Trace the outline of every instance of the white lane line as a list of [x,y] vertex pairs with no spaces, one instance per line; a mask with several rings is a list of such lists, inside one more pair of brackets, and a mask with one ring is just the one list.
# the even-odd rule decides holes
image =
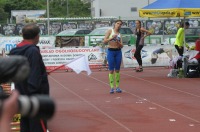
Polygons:
[[158,108],[154,107],[149,107],[150,110],[156,110]]
[[[149,100],[145,98],[144,98],[132,93],[125,90],[122,91],[126,93],[127,93],[142,100],[146,101],[154,105],[166,110],[171,112],[175,114],[190,120],[196,122],[196,123],[200,123],[200,121],[197,120],[193,118],[180,113],[175,111],[163,106],[158,104],[154,102],[152,102]],[[109,84],[98,79],[94,77],[85,75],[86,76],[95,80],[109,86]],[[139,79],[146,81],[144,79],[138,78]],[[151,83],[150,80],[149,82]]]
[[76,93],[63,85],[51,76],[48,76],[58,84],[63,87],[63,88],[76,96],[87,103],[88,104],[101,113],[106,116],[114,122],[116,123],[129,132],[134,132],[126,126],[121,123],[108,114],[103,111],[93,104],[88,101],[87,100]]
[[[196,83],[199,83],[199,79],[197,78],[180,78],[188,81],[191,81],[192,81]],[[161,75],[162,75],[164,74],[159,72],[162,70],[148,70],[148,71]],[[166,76],[168,75],[164,76],[162,77],[168,77]],[[175,77],[174,79],[176,79]],[[170,69],[169,68],[169,70],[170,70]],[[172,79],[173,79],[173,78],[172,77]],[[190,83],[191,83],[192,82],[190,82]]]
[[195,125],[193,124],[189,124],[189,126],[193,127]]
[[175,122],[177,120],[175,119],[169,119],[170,122]]
[[[163,106],[149,100],[145,100],[148,102],[154,105],[166,110],[171,112],[175,114],[183,117],[187,119],[191,120],[195,122],[200,123],[200,121],[197,120],[193,118],[180,113],[175,111]],[[141,98],[143,98],[130,92],[124,91],[127,93],[136,97]]]
[[189,95],[200,98],[200,96],[198,95],[197,95],[187,92],[173,88],[165,85],[161,84],[151,81],[140,78],[135,76],[123,73],[121,73],[121,74],[131,77],[136,78],[136,79],[144,81],[149,83],[163,87],[176,91]]

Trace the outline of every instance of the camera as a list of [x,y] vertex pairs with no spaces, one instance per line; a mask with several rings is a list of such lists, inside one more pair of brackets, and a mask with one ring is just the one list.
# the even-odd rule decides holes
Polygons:
[[[22,117],[35,118],[37,118],[50,119],[53,115],[55,111],[55,104],[53,100],[47,95],[36,95],[30,96],[20,95],[18,98],[18,105],[19,110],[18,110]],[[13,82],[15,83],[20,82],[24,80],[28,77],[30,68],[29,67],[28,59],[22,56],[10,56],[8,57],[0,57],[0,84],[2,83]],[[10,96],[6,94],[5,94],[1,87],[0,88],[0,114],[3,107],[3,101]]]
[[[18,98],[18,105],[19,110],[18,110],[22,117],[35,118],[40,118],[48,120],[49,119],[52,117],[53,117],[55,110],[55,104],[53,100],[47,95],[38,95],[30,96],[20,95]],[[8,95],[7,95],[2,92],[0,94],[0,109],[2,109],[3,105],[3,101],[10,96]]]
[[29,73],[30,68],[29,65],[27,58],[26,58],[22,56],[10,56],[8,57],[0,57],[0,83],[13,82],[19,82],[27,78],[27,77]]

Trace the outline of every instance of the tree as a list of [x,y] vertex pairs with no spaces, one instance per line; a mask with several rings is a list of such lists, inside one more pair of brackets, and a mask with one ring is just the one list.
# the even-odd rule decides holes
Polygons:
[[[50,13],[50,17],[67,17],[67,15],[70,17],[89,17],[90,15],[90,3],[85,3],[80,0],[49,0]],[[46,10],[47,6],[47,0],[0,0],[0,13],[1,11],[0,18],[0,22],[4,21],[5,23],[8,18],[11,18],[11,11],[14,10]],[[67,14],[67,9],[68,7],[69,14]],[[67,7],[67,3],[68,1],[68,5]]]
[[4,6],[4,11],[8,13],[10,14],[8,15],[11,15],[11,11],[14,10],[39,10],[44,9],[44,5],[43,7],[42,2],[37,1],[33,0],[7,0]]
[[8,17],[8,13],[4,12],[4,10],[1,6],[0,9],[0,13],[1,11],[0,16],[0,23],[6,23]]
[[[50,3],[50,17],[68,17],[66,16],[71,17],[89,17],[90,15],[90,3],[85,3],[85,4],[80,0],[52,0]],[[70,14],[67,14],[67,7],[68,9],[68,13]],[[67,4],[68,1],[68,6]]]
[[8,12],[7,14],[4,10],[4,6],[5,0],[1,0],[0,3],[0,13],[1,11],[0,16],[0,23],[6,23],[8,16]]

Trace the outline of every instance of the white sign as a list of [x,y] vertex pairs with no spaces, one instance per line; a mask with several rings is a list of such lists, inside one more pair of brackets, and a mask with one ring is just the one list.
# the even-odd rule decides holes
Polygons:
[[100,48],[98,47],[92,47],[88,48],[62,48],[44,49],[40,49],[44,63],[47,69],[53,69],[67,63],[74,59],[79,57],[80,56],[84,55],[88,58],[89,64],[90,66],[94,66],[101,65],[103,61],[102,54],[101,56]]
[[[172,58],[177,55],[177,53],[174,46],[172,45],[155,45],[153,46],[144,46],[142,50],[141,51],[142,62],[143,66],[168,66],[169,64],[170,59],[174,59]],[[135,46],[125,46],[122,51],[123,55],[123,61],[124,67],[137,67],[139,66],[135,57],[134,58],[134,54],[136,50]]]
[[21,16],[23,15],[30,16],[34,16],[36,18],[40,17],[40,16],[45,14],[46,12],[46,10],[11,10],[11,16],[15,16],[13,17],[17,16]]
[[[19,43],[24,39],[21,37],[0,37],[0,49],[5,49],[5,52],[8,53],[9,53],[11,49],[16,47],[18,43]],[[55,47],[54,42],[55,44],[55,37],[53,36],[49,36],[51,37],[40,37],[39,43],[36,45],[39,46],[41,48],[50,48]]]

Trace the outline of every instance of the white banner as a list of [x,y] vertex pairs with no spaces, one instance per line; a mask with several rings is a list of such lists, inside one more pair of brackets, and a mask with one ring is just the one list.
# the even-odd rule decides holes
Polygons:
[[96,67],[97,65],[101,65],[103,61],[102,55],[101,53],[101,49],[98,47],[92,47],[88,48],[61,48],[45,49],[41,49],[41,52],[44,63],[47,69],[50,70],[54,69],[59,66],[61,66],[61,65],[71,61],[72,60],[80,56],[85,55],[87,58],[91,67]]
[[15,16],[14,17],[18,15],[19,16],[25,15],[28,16],[34,16],[36,18],[40,17],[40,16],[45,14],[46,12],[46,10],[11,10],[11,16]]
[[[143,66],[168,66],[169,64],[170,59],[171,59],[178,54],[177,53],[175,49],[174,45],[155,45],[151,46],[144,46],[141,52],[142,62]],[[134,56],[135,50],[136,50],[135,46],[125,46],[122,51],[123,55],[123,61],[124,67],[138,67],[138,65],[137,61]]]
[[[21,37],[0,37],[0,49],[5,49],[5,52],[8,53],[9,53],[11,49],[16,47],[18,43],[19,43],[24,39]],[[51,37],[40,37],[39,43],[36,45],[39,46],[41,48],[50,48],[55,47],[54,42],[55,44],[55,37],[53,36],[49,36]]]

